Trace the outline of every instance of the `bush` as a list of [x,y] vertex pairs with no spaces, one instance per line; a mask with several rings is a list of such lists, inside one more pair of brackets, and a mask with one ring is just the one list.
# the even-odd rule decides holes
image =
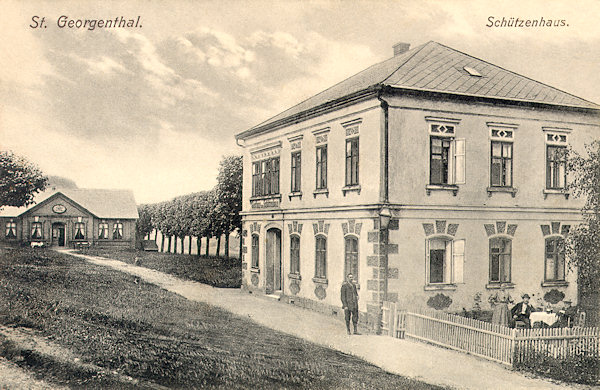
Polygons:
[[[600,385],[600,359],[595,356],[586,355],[572,356],[565,358],[555,358],[543,352],[534,352],[529,354],[520,362],[515,364],[515,368],[522,371],[528,371],[550,378],[567,382],[571,382],[589,385]],[[514,355],[519,356],[518,350]]]

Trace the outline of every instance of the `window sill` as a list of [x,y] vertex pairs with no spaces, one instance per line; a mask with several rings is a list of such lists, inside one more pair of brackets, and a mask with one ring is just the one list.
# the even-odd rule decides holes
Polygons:
[[324,194],[328,199],[329,190],[326,188],[322,189],[316,189],[313,193],[314,198],[318,197],[317,196],[317,195]]
[[276,199],[281,200],[281,194],[274,194],[270,195],[254,196],[250,198],[250,201],[263,200],[267,200]]
[[488,196],[491,197],[494,192],[506,193],[510,193],[513,198],[514,198],[517,192],[517,189],[513,187],[487,187]]
[[446,290],[456,290],[458,285],[454,284],[429,284],[424,286],[424,290],[427,291]]
[[512,289],[516,286],[513,283],[509,282],[502,283],[496,282],[491,282],[486,285],[486,289],[503,289],[501,288],[508,289]]
[[459,188],[457,185],[445,184],[428,184],[430,185],[426,185],[425,190],[426,188],[426,194],[429,196],[431,193],[431,191],[452,191],[454,197],[455,196],[456,196],[458,192]]
[[302,192],[300,191],[295,191],[297,192],[292,192],[288,194],[289,200],[293,200],[291,199],[297,197],[301,199],[302,199]]
[[250,270],[251,273],[255,273],[259,274],[260,273],[260,269],[255,267],[251,267]]
[[312,280],[314,283],[328,285],[328,279],[324,278],[317,277],[313,277]]
[[357,184],[358,185],[348,185],[342,188],[343,195],[346,196],[346,193],[351,192],[356,192],[360,195],[361,190],[361,186]]
[[543,287],[568,287],[569,283],[570,282],[564,281],[545,281],[541,283],[542,288]]
[[291,279],[300,280],[302,279],[300,274],[298,273],[290,273],[289,275],[288,273],[288,278]]
[[565,199],[568,199],[570,195],[570,193],[564,189],[544,189],[543,192],[544,198],[545,200],[548,196],[549,195],[561,195],[565,197]]

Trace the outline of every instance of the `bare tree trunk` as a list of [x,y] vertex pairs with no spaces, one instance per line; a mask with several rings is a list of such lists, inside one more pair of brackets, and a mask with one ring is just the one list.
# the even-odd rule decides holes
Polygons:
[[229,233],[226,233],[225,236],[225,250],[224,254],[225,258],[229,258],[229,242],[230,240]]
[[164,252],[164,236],[161,232],[161,247],[160,251],[163,252]]
[[168,253],[171,253],[172,241],[172,236],[169,236],[168,239]]
[[217,257],[220,257],[220,249],[221,239],[221,235],[220,233],[217,237],[217,241],[216,254]]
[[201,256],[201,238],[203,237],[199,236],[197,238],[197,256]]
[[210,238],[211,237],[207,236],[207,240],[205,252],[207,258],[209,255],[209,248]]
[[192,237],[190,234],[189,238],[188,249],[188,254],[191,255],[192,253]]
[[155,229],[155,235],[154,240],[156,244],[157,239],[158,229]]

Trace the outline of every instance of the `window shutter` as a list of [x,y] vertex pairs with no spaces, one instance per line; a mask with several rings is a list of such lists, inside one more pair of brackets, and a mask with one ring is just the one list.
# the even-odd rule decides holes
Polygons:
[[463,273],[465,254],[465,239],[461,240],[455,240],[453,243],[453,283],[464,283]]
[[466,163],[465,159],[466,155],[466,139],[455,139],[453,143],[454,149],[454,184],[466,184],[466,173],[465,171],[466,167]]
[[428,239],[426,239],[425,242],[426,262],[426,284],[429,284],[430,282],[430,243]]

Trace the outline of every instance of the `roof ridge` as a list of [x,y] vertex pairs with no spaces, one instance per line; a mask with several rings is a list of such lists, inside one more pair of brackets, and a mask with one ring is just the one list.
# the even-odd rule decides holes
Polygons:
[[402,67],[409,61],[424,48],[431,43],[438,43],[430,39],[430,41],[429,41],[418,46],[411,50],[415,50],[415,51],[392,72],[383,80],[379,83],[384,83]]
[[535,83],[537,83],[549,88],[560,92],[568,95],[575,98],[597,106],[599,105],[596,103],[580,97],[573,94],[552,86],[543,82],[533,79],[529,77],[503,67],[492,63],[483,59],[479,58],[464,52],[445,45],[438,42],[431,41],[445,48],[461,54],[474,59],[485,63],[492,66],[503,70],[513,75],[519,76],[524,78]]

